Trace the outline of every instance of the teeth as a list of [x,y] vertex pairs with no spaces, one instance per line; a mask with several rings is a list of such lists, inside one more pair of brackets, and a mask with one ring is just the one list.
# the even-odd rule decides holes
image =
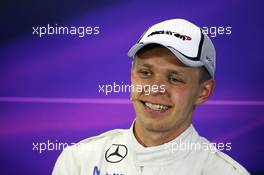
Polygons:
[[163,105],[155,104],[147,102],[146,101],[145,105],[150,108],[154,110],[164,110],[168,109],[168,107]]

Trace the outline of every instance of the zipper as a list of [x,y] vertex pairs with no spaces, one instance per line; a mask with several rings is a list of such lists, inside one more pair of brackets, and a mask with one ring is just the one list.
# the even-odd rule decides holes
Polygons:
[[143,174],[144,166],[139,166],[140,170],[140,174],[142,175]]

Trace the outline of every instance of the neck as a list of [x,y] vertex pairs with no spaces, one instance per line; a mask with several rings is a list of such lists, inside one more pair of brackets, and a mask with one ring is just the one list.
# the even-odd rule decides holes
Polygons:
[[167,143],[176,138],[182,133],[190,126],[191,122],[186,122],[182,124],[175,128],[168,131],[152,131],[147,129],[142,126],[140,122],[136,121],[133,129],[134,133],[135,136],[138,142],[145,147],[149,147],[161,145],[165,143]]

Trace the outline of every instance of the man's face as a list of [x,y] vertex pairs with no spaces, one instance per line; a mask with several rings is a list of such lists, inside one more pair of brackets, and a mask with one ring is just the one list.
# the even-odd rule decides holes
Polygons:
[[165,92],[151,92],[149,93],[132,91],[131,96],[136,114],[136,123],[142,128],[154,132],[166,132],[174,130],[183,125],[188,126],[191,122],[192,113],[196,104],[201,102],[197,100],[201,92],[200,73],[200,69],[188,67],[184,65],[167,49],[163,47],[156,47],[139,54],[134,61],[131,72],[131,79],[134,86],[140,85],[144,86],[149,85],[151,86],[156,85],[165,89]]

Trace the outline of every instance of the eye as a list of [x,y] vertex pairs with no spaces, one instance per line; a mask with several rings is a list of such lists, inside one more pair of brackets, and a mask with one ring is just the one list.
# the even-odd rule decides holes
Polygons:
[[152,74],[153,73],[149,70],[146,70],[142,69],[144,70],[139,70],[138,73],[141,77],[146,78],[151,76]]
[[172,75],[168,77],[169,82],[173,84],[176,84],[183,83],[183,81],[181,79],[174,75]]

